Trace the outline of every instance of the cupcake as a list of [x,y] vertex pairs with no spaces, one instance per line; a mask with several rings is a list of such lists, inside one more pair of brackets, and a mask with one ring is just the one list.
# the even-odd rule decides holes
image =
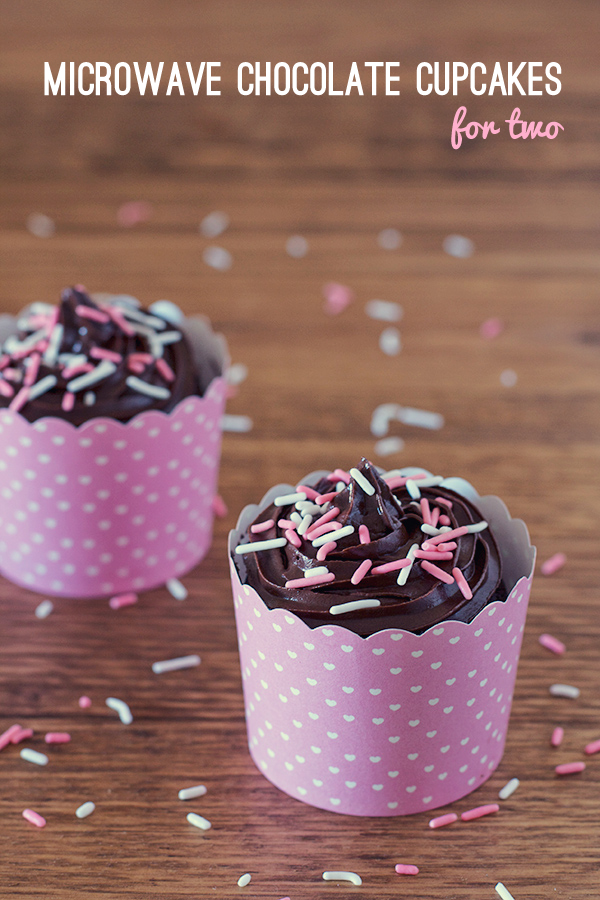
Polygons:
[[176,306],[162,301],[146,311],[133,297],[102,295],[93,298],[79,286],[64,290],[59,307],[34,302],[15,318],[1,318],[0,395],[0,493],[5,501],[0,519],[0,569],[10,580],[42,592],[68,596],[94,596],[154,587],[189,570],[202,558],[211,540],[212,512],[220,450],[220,421],[224,405],[226,350],[222,337],[214,335],[205,319],[185,319]]
[[250,750],[257,765],[272,782],[291,795],[319,807],[356,815],[397,815],[429,810],[457,799],[481,785],[497,767],[503,752],[535,555],[523,523],[511,518],[498,497],[480,497],[464,479],[437,477],[416,468],[382,473],[365,459],[355,470],[312,473],[296,486],[279,486],[269,491],[259,506],[245,508],[229,541]]

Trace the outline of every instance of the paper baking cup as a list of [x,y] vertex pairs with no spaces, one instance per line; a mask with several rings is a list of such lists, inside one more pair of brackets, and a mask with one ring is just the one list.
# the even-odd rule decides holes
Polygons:
[[[165,583],[167,579],[185,574],[203,558],[211,542],[213,517],[212,503],[216,489],[221,443],[221,421],[225,400],[225,378],[215,377],[203,396],[187,396],[168,414],[158,411],[143,412],[124,424],[108,418],[94,418],[78,427],[58,418],[46,418],[30,423],[17,412],[0,409],[0,570],[8,579],[32,590],[52,595],[86,597],[149,589]],[[210,353],[220,352],[225,366],[226,352],[221,338],[197,323]]]
[[[311,629],[296,615],[280,609],[270,610],[252,587],[242,584],[233,560],[231,568],[250,753],[260,771],[282,791],[315,807],[358,816],[393,816],[428,811],[455,801],[482,785],[497,767],[503,754],[536,554],[523,521],[511,519],[504,503],[494,496],[480,497],[463,479],[448,479],[443,483],[474,501],[496,536],[507,581],[514,585],[506,601],[489,603],[470,624],[449,620],[418,635],[399,629],[386,629],[364,639],[340,625]],[[230,554],[249,524],[277,495],[295,490],[291,485],[281,485],[269,491],[259,507],[246,507],[230,539]],[[315,473],[303,481],[314,483]]]

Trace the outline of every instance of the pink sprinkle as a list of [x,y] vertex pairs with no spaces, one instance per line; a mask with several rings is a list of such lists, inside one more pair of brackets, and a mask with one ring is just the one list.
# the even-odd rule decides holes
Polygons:
[[[447,543],[441,543],[433,546],[434,549],[440,552],[446,552],[455,550],[457,547],[457,542],[449,542]],[[431,547],[427,546],[425,541],[422,546],[422,549],[431,549]]]
[[70,392],[65,392],[61,402],[61,406],[64,411],[72,411],[75,401],[75,395]]
[[127,361],[139,362],[145,364],[149,364],[154,361],[154,357],[149,353],[139,352],[128,354]]
[[[225,399],[232,399],[238,395],[239,391],[237,386],[227,384],[225,390]],[[130,369],[132,364],[129,364]]]
[[416,558],[441,561],[450,560],[454,557],[451,552],[438,552],[437,549],[433,550],[426,550],[418,549],[413,553]]
[[19,370],[15,368],[11,367],[4,368],[4,377],[10,380],[15,380],[19,378]]
[[491,340],[497,338],[502,333],[504,326],[502,322],[499,318],[493,317],[483,322],[480,327],[480,336],[484,339]]
[[406,875],[419,875],[419,869],[417,866],[404,864],[396,864],[395,868],[395,872],[399,874]]
[[[310,528],[306,533],[307,540],[312,540],[328,532],[338,530],[343,527],[341,522],[334,521],[329,521],[316,528]],[[335,511],[339,513],[339,510]]]
[[22,726],[18,724],[15,724],[11,726],[0,735],[0,750],[9,745],[12,741],[13,736],[17,734],[22,730]]
[[454,583],[454,579],[451,575],[432,563],[424,559],[420,564],[423,569],[446,584],[450,584]]
[[353,574],[351,578],[351,583],[355,585],[359,584],[361,580],[365,577],[372,565],[372,560],[366,559],[359,565]]
[[299,588],[319,585],[331,582],[335,579],[334,573],[325,573],[327,574],[316,575],[304,578],[294,579],[285,583],[285,588]]
[[144,364],[140,362],[137,362],[129,360],[127,364],[128,370],[136,374],[142,374],[146,368]]
[[296,492],[304,492],[309,500],[316,500],[319,496],[317,491],[312,488],[302,484],[296,485]]
[[354,294],[350,288],[339,283],[331,282],[324,285],[323,290],[323,294],[325,298],[325,311],[332,316],[338,314],[345,309],[354,298]]
[[566,648],[565,644],[550,634],[540,634],[539,643],[544,647],[557,655],[561,655],[565,652]]
[[285,536],[289,543],[293,545],[294,547],[299,548],[302,546],[302,542],[296,531],[291,528],[285,531]]
[[351,479],[350,474],[344,470],[339,469],[341,468],[337,468],[327,476],[327,480],[334,482],[341,481],[348,485]]
[[220,495],[216,494],[212,501],[212,509],[215,515],[219,518],[223,518],[227,516],[228,512],[227,506]]
[[[564,735],[564,730],[561,726],[556,726],[553,731],[550,742],[552,747],[558,747],[562,742]],[[599,743],[599,750],[600,748],[600,741]],[[587,753],[587,747],[586,750]]]
[[[433,527],[437,527],[440,517],[440,509],[436,506],[431,512],[430,520],[431,519],[430,523]],[[444,518],[448,518],[445,515]]]
[[123,358],[121,354],[101,347],[93,347],[90,352],[90,356],[95,359],[105,359],[118,364],[118,363],[122,362]]
[[5,380],[0,380],[0,394],[6,398],[10,398],[14,396],[14,390]]
[[[439,524],[442,526],[450,526],[451,524],[451,520],[448,516],[444,515],[440,515],[439,518]],[[434,524],[438,524],[436,523],[431,523]]]
[[48,732],[45,736],[45,742],[48,744],[58,744],[67,743],[71,741],[71,734],[64,732]]
[[110,322],[109,316],[104,312],[100,310],[80,304],[75,308],[75,312],[80,318],[84,318],[104,324]]
[[472,592],[469,585],[464,576],[461,570],[457,567],[452,569],[452,573],[461,592],[467,601],[468,600],[472,599]]
[[17,394],[11,401],[8,408],[14,411],[19,411],[27,402],[29,397],[29,393],[30,389],[27,387],[22,387]]
[[111,609],[116,610],[134,604],[138,602],[138,595],[132,592],[112,597],[109,601],[109,605]]
[[409,479],[416,480],[428,477],[425,472],[421,472],[410,476],[394,476],[389,478],[385,478],[386,483],[391,490],[404,486]]
[[461,820],[468,821],[498,812],[500,807],[497,803],[492,803],[473,808],[461,814]]
[[557,775],[565,775],[577,773],[584,771],[586,767],[586,763],[582,761],[581,762],[577,761],[578,762],[574,762],[562,764],[555,767],[555,771]]
[[46,824],[45,818],[38,813],[31,809],[27,808],[28,809],[23,810],[22,815],[28,822],[42,829]]
[[295,530],[297,526],[296,523],[290,520],[282,518],[283,519],[279,519],[277,523],[278,527],[284,530]]
[[385,574],[411,565],[412,560],[405,558],[386,563],[375,567],[372,570],[372,574]]
[[62,372],[62,377],[68,380],[69,379],[77,375],[86,373],[92,371],[94,367],[91,363],[82,363],[77,365],[65,368]]
[[359,539],[361,544],[366,544],[370,542],[370,535],[368,527],[364,524],[360,524],[358,531]]
[[422,513],[423,521],[426,524],[432,525],[431,516],[431,512],[427,498],[422,497],[420,500],[420,504]]
[[337,507],[333,507],[325,513],[318,519],[311,524],[311,530],[320,526],[321,525],[331,521],[339,513],[339,509]]
[[274,527],[275,523],[273,519],[269,519],[261,523],[257,523],[252,525],[250,529],[251,533],[261,533],[270,529]]
[[338,543],[331,541],[320,546],[317,552],[317,560],[321,561],[325,560],[329,552],[336,549]]
[[79,708],[86,709],[91,707],[92,703],[91,699],[86,695],[81,695],[78,701]]
[[318,504],[322,505],[325,503],[330,501],[337,496],[337,491],[327,493],[323,494],[319,494],[315,499]]
[[175,380],[175,374],[172,369],[168,364],[164,358],[160,358],[156,360],[155,365],[156,368],[159,373],[166,382],[171,383]]
[[453,503],[449,500],[443,497],[438,497],[434,498],[436,502],[442,504],[448,508],[448,509],[452,509]]
[[468,533],[467,526],[460,526],[448,532],[443,532],[442,534],[429,537],[427,543],[430,544],[436,545],[442,542],[445,542],[454,538],[460,537]]
[[0,357],[0,371],[4,370],[9,364],[10,362],[10,358],[8,355],[4,354]]
[[123,227],[130,228],[142,222],[146,221],[151,217],[153,210],[152,205],[146,201],[128,201],[120,206],[117,212],[117,223]]
[[600,739],[586,745],[584,749],[586,754],[591,755],[600,752]]
[[118,307],[112,307],[106,307],[106,311],[110,317],[127,336],[135,337],[136,333],[129,323],[125,319],[121,311]]
[[32,386],[36,380],[39,369],[41,359],[41,355],[38,353],[32,353],[30,357],[31,362],[26,371],[23,382],[25,386]]
[[433,829],[445,826],[454,822],[458,820],[458,815],[454,813],[450,813],[434,818],[429,821],[429,827]]
[[22,728],[14,734],[11,739],[11,743],[17,744],[32,737],[34,733],[33,729],[29,728]]
[[555,554],[545,561],[541,566],[541,573],[546,576],[552,575],[566,564],[566,555],[562,552],[560,552]]

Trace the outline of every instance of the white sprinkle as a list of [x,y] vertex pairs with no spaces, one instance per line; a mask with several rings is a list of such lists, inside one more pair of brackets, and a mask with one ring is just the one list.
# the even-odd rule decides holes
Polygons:
[[83,401],[84,405],[89,407],[94,405],[96,401],[96,396],[94,392],[89,391],[84,394]]
[[302,492],[297,492],[276,496],[273,501],[274,505],[279,507],[294,504],[298,501],[303,501],[307,499],[306,493]]
[[131,295],[123,294],[116,295],[106,294],[95,295],[91,297],[98,302],[107,302],[111,305],[115,305],[121,308],[141,308],[141,302],[136,298]]
[[160,334],[152,334],[153,341],[163,346],[172,344],[177,342],[182,339],[182,333],[179,331],[175,331],[171,330],[173,331],[164,332]]
[[245,887],[250,883],[251,879],[251,873],[245,873],[238,879],[237,884],[238,887]]
[[159,329],[158,330],[163,331],[166,327],[166,321],[162,318],[148,315],[134,308],[128,306],[123,308],[123,316],[127,319],[147,326],[153,330]]
[[220,271],[226,271],[230,269],[233,263],[233,259],[230,253],[224,248],[216,246],[212,246],[206,248],[203,252],[203,259],[206,264]]
[[376,437],[382,437],[386,435],[389,429],[389,422],[397,417],[398,410],[402,407],[395,403],[386,403],[379,405],[373,412],[370,427],[372,434]]
[[324,574],[329,574],[329,571],[326,566],[318,566],[316,567],[307,569],[304,573],[304,577],[306,578]]
[[504,800],[509,798],[517,789],[519,787],[520,783],[519,779],[515,777],[508,781],[500,790],[498,795],[500,799]]
[[88,362],[88,357],[84,354],[76,354],[65,352],[58,355],[58,362],[65,367],[73,367],[82,365]]
[[34,315],[45,315],[54,312],[55,307],[51,304],[46,303],[39,301],[35,301],[27,307],[27,313]]
[[336,491],[338,492],[342,491],[346,488],[346,484],[342,481],[338,481],[336,484]]
[[368,496],[372,496],[375,492],[375,488],[357,468],[351,468],[349,473],[356,483]]
[[442,533],[442,531],[436,527],[428,524],[424,522],[421,526],[421,531],[426,534],[432,536],[436,536]]
[[33,400],[47,392],[56,385],[57,381],[56,376],[49,374],[31,386],[29,390],[28,400]]
[[337,541],[351,534],[355,531],[354,526],[348,525],[337,530],[329,532],[318,537],[312,541],[312,546],[316,548],[330,541]]
[[474,253],[474,244],[470,239],[459,235],[454,234],[446,237],[443,242],[443,249],[447,254],[456,258],[468,258]]
[[495,886],[495,890],[502,900],[515,900],[515,899],[508,889],[499,881]]
[[444,419],[442,415],[437,413],[410,407],[399,407],[395,417],[404,424],[416,427],[421,427],[433,430],[438,430],[444,426]]
[[51,333],[48,345],[43,355],[42,360],[45,365],[52,368],[56,363],[56,362],[64,334],[64,327],[61,323],[57,323],[54,327]]
[[324,871],[322,877],[324,881],[348,881],[355,885],[359,886],[362,884],[362,880],[358,874],[347,871]]
[[210,821],[203,817],[195,813],[188,813],[186,817],[187,821],[194,826],[204,831],[209,830],[212,826]]
[[286,252],[293,258],[297,259],[302,258],[307,254],[309,247],[307,240],[302,235],[291,235],[286,242]]
[[155,315],[163,319],[173,325],[179,326],[184,321],[185,317],[181,309],[176,304],[168,300],[164,299],[152,303],[149,307],[149,311]]
[[54,221],[46,215],[39,213],[33,213],[28,216],[26,226],[29,232],[36,237],[45,238],[49,238],[53,236],[56,229]]
[[395,436],[391,436],[379,440],[375,444],[374,449],[376,454],[380,456],[388,456],[400,452],[404,449],[405,444],[402,438]]
[[385,250],[394,250],[399,248],[403,241],[401,233],[396,228],[386,228],[378,233],[377,240],[379,247]]
[[171,396],[171,392],[167,388],[145,382],[136,376],[132,375],[127,377],[126,381],[126,385],[133,390],[139,393],[158,399],[167,399]]
[[405,486],[412,499],[418,500],[421,496],[419,488],[413,480],[409,478],[406,482]]
[[338,615],[362,609],[371,608],[378,608],[381,604],[379,599],[363,599],[335,605],[329,608],[329,613],[332,615]]
[[178,798],[183,801],[196,798],[205,795],[207,792],[207,788],[203,785],[198,785],[179,790],[178,794]]
[[35,612],[36,617],[40,619],[45,619],[52,612],[54,607],[52,601],[48,599],[45,599],[36,607]]
[[95,809],[95,805],[93,801],[88,801],[79,806],[76,811],[75,814],[77,818],[82,819],[87,817],[93,813]]
[[319,514],[323,512],[323,507],[313,503],[307,499],[306,501],[298,501],[295,505],[296,508],[303,516],[307,515],[311,515]]
[[299,527],[302,521],[302,516],[297,512],[292,512],[289,517],[290,521],[294,522]]
[[120,721],[124,724],[128,725],[132,723],[133,719],[129,706],[123,701],[117,698],[108,697],[105,702],[107,706],[118,714]]
[[199,226],[199,232],[205,237],[210,238],[214,238],[220,235],[226,230],[229,225],[230,220],[228,215],[224,212],[220,211],[213,211],[205,216],[202,220]]
[[366,304],[365,309],[366,315],[375,320],[390,322],[391,323],[400,321],[403,315],[403,310],[399,303],[382,300],[371,300]]
[[405,585],[411,571],[414,560],[414,555],[416,550],[419,549],[419,544],[415,542],[410,548],[407,554],[406,558],[411,560],[411,565],[401,569],[397,579],[397,584],[401,586]]
[[421,488],[436,486],[440,485],[445,479],[440,476],[430,476],[432,477],[418,478],[412,478],[414,484]]
[[570,699],[577,699],[580,695],[580,689],[570,685],[557,683],[550,686],[549,691],[552,696],[569,698]]
[[[29,352],[40,341],[47,338],[46,329],[40,329],[27,337],[27,338],[20,342],[16,339],[14,335],[9,337],[5,344],[6,351],[12,353],[19,352],[24,353]],[[27,365],[31,362],[27,359],[26,363]]]
[[84,374],[74,379],[67,383],[66,388],[69,392],[76,393],[108,377],[116,371],[116,365],[109,360],[102,360],[92,371]]
[[[488,527],[488,523],[483,520],[482,521],[465,526],[467,529],[467,533],[478,533],[484,530]],[[447,527],[446,525],[442,527]]]
[[40,766],[46,766],[49,760],[48,756],[42,753],[26,747],[20,751],[20,757],[24,760]]
[[390,327],[383,330],[379,338],[379,347],[381,351],[387,355],[392,356],[398,355],[402,348],[400,333],[398,329],[394,327]]
[[195,654],[156,662],[152,663],[152,671],[156,674],[188,668],[194,667],[199,665],[201,661],[200,657]]
[[500,381],[503,386],[508,388],[513,387],[517,384],[518,377],[515,371],[511,369],[504,369],[500,375]]
[[248,373],[248,369],[246,365],[242,363],[235,363],[230,365],[226,372],[226,379],[228,384],[233,385],[238,385],[246,380]]
[[181,581],[175,578],[167,579],[166,588],[176,600],[185,600],[188,595],[188,591]]
[[255,552],[279,548],[285,546],[288,541],[284,538],[276,538],[268,540],[252,542],[238,545],[235,550],[236,554],[244,554],[250,552]]
[[304,515],[300,523],[297,528],[297,532],[300,536],[304,535],[312,523],[313,519],[312,515]]
[[245,433],[251,431],[254,423],[250,417],[243,415],[224,414],[221,419],[221,424],[222,430],[228,432]]

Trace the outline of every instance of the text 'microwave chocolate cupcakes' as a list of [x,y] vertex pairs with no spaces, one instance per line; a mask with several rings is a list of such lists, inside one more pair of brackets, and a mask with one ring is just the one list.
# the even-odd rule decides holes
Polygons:
[[9,579],[38,591],[71,596],[92,596],[150,588],[187,571],[202,558],[210,542],[225,392],[224,372],[228,361],[225,343],[200,316],[186,319],[176,306],[163,300],[147,311],[132,296],[88,295],[82,287],[65,289],[59,306],[34,302],[15,319],[5,316],[0,321],[2,344],[0,362],[0,494],[7,502],[0,516],[0,569]]
[[262,772],[282,790],[313,805],[354,815],[397,815],[430,810],[471,792],[488,778],[502,757],[535,556],[523,523],[512,519],[497,497],[480,497],[464,479],[436,477],[415,468],[382,473],[365,460],[356,469],[311,473],[295,486],[281,485],[269,491],[257,507],[246,507],[230,540],[231,568],[245,698],[250,752]]

